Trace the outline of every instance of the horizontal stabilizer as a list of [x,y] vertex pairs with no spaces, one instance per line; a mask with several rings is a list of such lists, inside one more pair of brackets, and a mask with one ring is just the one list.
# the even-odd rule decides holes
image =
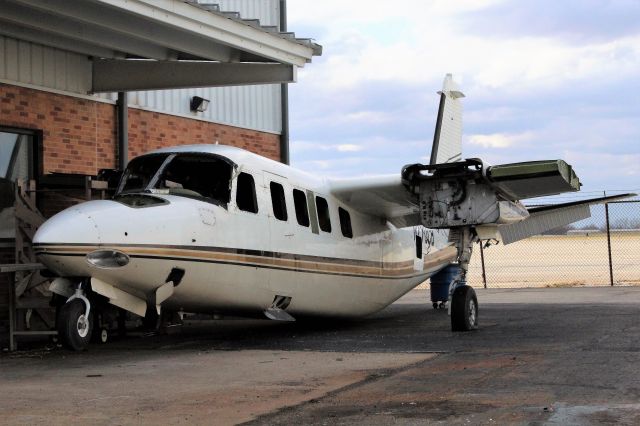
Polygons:
[[636,194],[624,194],[615,196],[597,198],[593,199],[550,206],[537,207],[529,208],[529,217],[521,222],[499,226],[498,228],[501,238],[502,243],[506,245],[541,233],[585,219],[590,217],[590,206],[596,204],[600,204],[630,197]]

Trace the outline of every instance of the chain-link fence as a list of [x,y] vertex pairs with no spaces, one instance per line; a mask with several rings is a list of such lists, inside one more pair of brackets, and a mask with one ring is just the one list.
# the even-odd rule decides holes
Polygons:
[[545,235],[536,236],[507,245],[499,244],[482,249],[479,245],[475,247],[469,270],[468,281],[475,286],[485,286],[489,288],[510,287],[600,286],[613,285],[640,285],[640,200],[607,203],[606,205],[596,205],[591,207],[591,218],[576,223],[553,231]]

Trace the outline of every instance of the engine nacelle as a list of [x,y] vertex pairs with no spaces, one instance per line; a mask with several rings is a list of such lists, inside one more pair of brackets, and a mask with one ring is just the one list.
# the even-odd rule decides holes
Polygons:
[[456,179],[449,180],[443,179],[423,180],[419,187],[419,201],[420,215],[423,226],[430,228],[448,228],[460,226],[491,224],[505,224],[517,222],[526,219],[529,215],[527,209],[519,202],[500,200],[495,190],[488,184],[472,180]]
[[469,159],[461,162],[427,165],[415,164],[404,167],[402,174],[404,183],[410,191],[418,196],[420,217],[423,226],[430,228],[451,228],[467,226],[508,224],[524,220],[529,216],[527,209],[518,201],[504,193],[488,178],[482,161],[478,159]]

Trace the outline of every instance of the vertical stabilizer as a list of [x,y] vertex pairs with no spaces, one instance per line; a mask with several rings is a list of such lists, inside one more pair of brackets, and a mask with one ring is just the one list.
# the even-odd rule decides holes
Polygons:
[[431,155],[430,164],[446,163],[458,161],[462,160],[462,107],[461,98],[465,96],[459,89],[456,83],[454,82],[451,74],[447,74],[444,79],[442,92],[438,92],[440,95],[440,101]]

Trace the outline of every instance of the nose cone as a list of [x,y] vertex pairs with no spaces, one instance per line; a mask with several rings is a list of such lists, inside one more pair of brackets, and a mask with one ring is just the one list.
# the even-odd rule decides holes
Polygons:
[[72,207],[57,214],[48,220],[39,228],[34,237],[33,241],[34,245],[40,246],[62,244],[99,244],[101,238],[98,226],[90,214],[77,207]]

